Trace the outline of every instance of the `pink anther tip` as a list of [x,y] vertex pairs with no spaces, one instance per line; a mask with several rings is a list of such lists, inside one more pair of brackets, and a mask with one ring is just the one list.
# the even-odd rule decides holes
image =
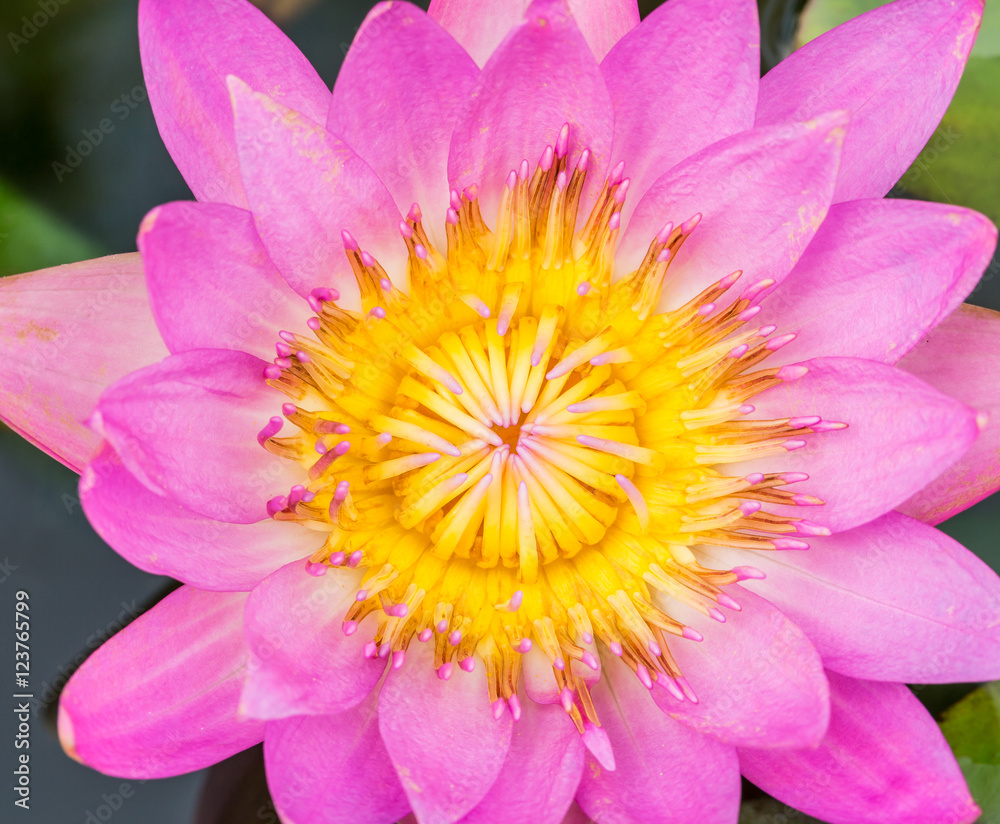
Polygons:
[[738,566],[731,570],[737,577],[737,581],[752,580],[762,580],[766,578],[766,574],[757,568],[750,566]]
[[780,368],[776,374],[777,379],[788,382],[800,379],[808,373],[808,367],[797,364],[795,365],[787,365]]
[[823,537],[831,535],[831,530],[828,528],[804,519],[794,523],[797,534],[808,536],[819,536]]
[[328,567],[324,564],[307,561],[305,567],[308,574],[315,577],[320,577],[326,574]]
[[811,546],[806,542],[798,539],[784,537],[771,540],[777,550],[808,550]]
[[697,213],[683,223],[680,227],[680,231],[684,234],[690,234],[695,229],[702,219],[702,213]]
[[698,704],[699,700],[686,678],[679,676],[675,680],[683,692],[685,698],[694,704]]
[[345,248],[349,251],[356,251],[359,249],[359,245],[355,238],[346,230],[342,230],[341,235]]
[[742,611],[742,606],[726,593],[722,592],[717,595],[717,602],[722,606],[737,612]]

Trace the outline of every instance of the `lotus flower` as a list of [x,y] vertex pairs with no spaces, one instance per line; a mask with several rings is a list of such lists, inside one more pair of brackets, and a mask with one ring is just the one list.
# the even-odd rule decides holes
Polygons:
[[434,0],[428,14],[403,1],[377,5],[357,34],[332,94],[292,44],[244,0],[141,0],[140,43],[151,103],[165,144],[198,200],[159,206],[142,221],[135,253],[28,274],[2,282],[4,420],[81,475],[81,501],[94,528],[131,563],[185,584],[97,651],[70,680],[60,701],[59,734],[67,753],[105,773],[147,779],[203,768],[263,740],[269,785],[284,822],[389,824],[411,814],[420,824],[736,822],[742,774],[778,798],[828,822],[971,823],[979,813],[937,726],[904,684],[1000,678],[1000,578],[933,525],[1000,487],[997,366],[1000,315],[960,305],[990,260],[998,232],[983,216],[957,206],[882,199],[934,130],[954,90],[981,20],[982,0],[898,0],[809,43],[760,80],[754,0],[669,0],[640,24],[635,0]]

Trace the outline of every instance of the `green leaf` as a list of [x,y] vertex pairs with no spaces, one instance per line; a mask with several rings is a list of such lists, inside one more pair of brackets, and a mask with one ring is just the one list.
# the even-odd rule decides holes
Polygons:
[[956,756],[965,756],[978,764],[1000,766],[1000,682],[993,682],[974,691],[946,711],[940,726]]
[[[797,42],[800,46],[850,19],[885,4],[890,0],[811,0],[802,13],[797,34]],[[972,56],[981,57],[1000,57],[1000,13],[993,11],[991,4],[987,4],[978,38],[972,52]]]
[[994,682],[977,689],[945,712],[940,727],[956,756],[974,798],[984,812],[977,824],[1000,824],[1000,682]]
[[95,244],[43,209],[31,203],[4,182],[0,180],[0,276],[24,272],[98,256],[102,252]]
[[772,798],[759,798],[742,802],[738,824],[823,824],[817,820],[798,811]]

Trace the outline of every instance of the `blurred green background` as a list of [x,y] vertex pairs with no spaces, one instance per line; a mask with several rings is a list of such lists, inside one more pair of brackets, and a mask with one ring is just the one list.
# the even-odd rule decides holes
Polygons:
[[[42,26],[30,21],[43,9],[38,0],[3,0],[0,22],[0,276],[114,252],[133,251],[139,220],[156,204],[191,197],[159,139],[143,86],[136,32],[136,0],[48,0]],[[0,426],[0,605],[11,605],[17,588],[32,593],[32,678],[41,702],[32,742],[33,808],[18,819],[47,824],[102,821],[107,810],[118,824],[232,824],[273,820],[258,749],[207,772],[154,782],[126,782],[100,775],[66,758],[59,749],[51,722],[57,692],[69,671],[102,641],[158,598],[171,582],[137,571],[118,557],[91,531],[76,502],[76,476]],[[1000,13],[989,7],[974,55],[945,121],[891,195],[973,206],[1000,223],[1000,106]],[[985,811],[982,824],[1000,824],[1000,690],[976,691],[951,710],[943,726]],[[260,4],[289,34],[331,86],[346,50],[371,3],[366,0],[258,0]],[[804,42],[847,19],[882,3],[871,0],[760,0],[764,71]],[[945,524],[942,528],[1000,569],[1000,501],[995,495]],[[740,824],[788,824],[812,820],[748,787]],[[116,124],[78,168],[65,166],[67,148],[107,116]],[[938,715],[968,694],[975,685],[916,688],[917,695]],[[969,302],[1000,310],[1000,264],[996,257]],[[0,769],[13,769],[13,749],[4,749]],[[5,635],[2,661],[14,660]],[[639,5],[646,14],[659,3],[647,0]]]

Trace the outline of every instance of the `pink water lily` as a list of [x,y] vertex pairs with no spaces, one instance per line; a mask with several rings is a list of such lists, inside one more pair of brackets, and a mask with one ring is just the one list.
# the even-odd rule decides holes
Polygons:
[[147,779],[203,768],[263,740],[269,786],[282,820],[299,824],[416,821],[422,824],[736,822],[742,774],[778,798],[828,822],[972,823],[979,812],[937,725],[904,684],[1000,678],[1000,578],[933,525],[1000,488],[999,315],[962,305],[992,256],[998,232],[982,215],[956,206],[882,199],[931,135],[952,96],[981,20],[982,0],[898,0],[810,42],[761,79],[754,0],[669,0],[640,23],[635,0],[433,0],[428,14],[403,1],[377,5],[358,33],[331,94],[296,48],[245,0],[140,0],[140,45],[151,102],[163,140],[198,201],[161,205],[141,222],[139,251],[0,281],[2,412],[8,424],[81,475],[81,502],[95,529],[131,563],[185,584],[88,658],[62,693],[58,731],[67,753],[105,773]]

